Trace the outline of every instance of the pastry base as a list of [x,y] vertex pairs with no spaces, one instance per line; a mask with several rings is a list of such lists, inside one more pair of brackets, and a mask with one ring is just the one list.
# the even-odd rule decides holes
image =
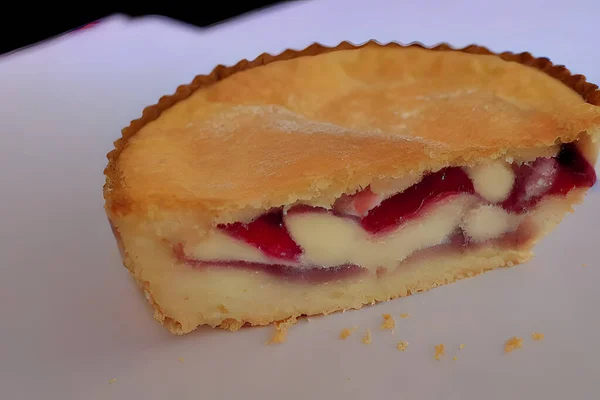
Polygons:
[[516,248],[508,248],[493,241],[470,248],[433,248],[419,252],[401,263],[396,270],[384,274],[366,273],[336,281],[318,284],[285,280],[262,273],[223,266],[196,268],[176,260],[171,247],[165,240],[141,231],[132,224],[118,224],[125,265],[131,272],[154,308],[154,317],[175,335],[189,333],[202,324],[235,331],[245,325],[265,325],[292,317],[318,315],[359,308],[426,290],[501,267],[512,266],[529,260],[532,256],[531,249],[535,243],[561,221],[565,213],[572,210],[572,204],[582,201],[586,190],[573,190],[568,196],[545,199],[530,215],[527,222],[531,236]]

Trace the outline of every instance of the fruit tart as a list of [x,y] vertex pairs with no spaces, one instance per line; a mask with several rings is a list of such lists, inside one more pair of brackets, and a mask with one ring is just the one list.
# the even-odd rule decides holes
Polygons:
[[301,51],[288,51],[276,56],[266,54],[230,67],[218,66],[211,74],[199,76],[146,110],[126,128],[108,156],[104,194],[106,211],[125,264],[155,310],[155,318],[176,335],[187,333],[202,325],[236,330],[244,325],[262,325],[303,315],[326,314],[405,296],[487,271],[528,261],[537,241],[556,226],[594,184],[600,122],[600,92],[583,77],[530,54],[494,53],[477,45],[457,50],[444,44],[430,49],[419,45],[380,44],[372,41],[358,47],[346,42],[332,48],[315,44]]

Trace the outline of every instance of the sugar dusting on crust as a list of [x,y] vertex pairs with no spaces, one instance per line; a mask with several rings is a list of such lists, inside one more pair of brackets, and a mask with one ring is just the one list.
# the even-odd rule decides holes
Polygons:
[[505,353],[509,353],[513,351],[522,347],[523,343],[523,339],[516,336],[509,339],[505,342],[504,349]]
[[228,135],[233,133],[241,126],[243,122],[252,119],[254,129],[261,130],[277,130],[284,134],[294,133],[309,134],[320,134],[344,136],[375,136],[379,137],[384,136],[391,140],[418,142],[431,146],[440,147],[449,147],[445,143],[412,135],[407,129],[404,136],[399,131],[385,132],[378,128],[358,129],[342,126],[329,122],[312,120],[281,105],[243,105],[235,106],[217,113],[213,117],[194,124],[188,124],[187,128],[194,128],[194,131],[207,135]]
[[361,130],[337,125],[332,123],[312,120],[279,106],[279,110],[284,110],[284,112],[277,112],[273,114],[277,117],[268,122],[266,128],[275,128],[280,130],[285,133],[320,134],[343,135],[366,136],[384,136],[390,140],[406,141],[417,142],[436,147],[449,147],[445,143],[412,135],[406,127],[392,132],[385,132],[378,128],[363,129]]

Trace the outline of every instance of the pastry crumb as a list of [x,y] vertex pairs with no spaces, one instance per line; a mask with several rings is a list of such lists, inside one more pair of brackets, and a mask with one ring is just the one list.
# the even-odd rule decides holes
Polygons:
[[465,346],[465,344],[460,344],[459,349],[460,350],[462,350]]
[[351,328],[345,328],[340,332],[339,337],[340,339],[344,340],[350,336],[357,328],[358,327],[353,327]]
[[287,338],[287,330],[275,330],[275,331],[271,337],[267,342],[267,344],[281,344],[285,342]]
[[507,340],[505,343],[504,349],[505,353],[509,353],[517,349],[522,347],[523,343],[523,339],[515,336]]
[[402,313],[404,314],[400,314],[401,319],[402,318],[406,318],[410,317],[410,314],[408,313]]
[[444,344],[440,344],[435,346],[435,358],[436,360],[440,360],[441,358],[445,353],[445,348]]
[[531,338],[536,341],[540,341],[544,339],[544,335],[543,333],[539,333],[535,332],[537,333],[532,333]]
[[410,344],[406,341],[402,340],[397,343],[397,349],[400,351],[404,352],[406,350],[409,345]]
[[371,344],[372,342],[371,334],[371,330],[369,329],[368,328],[365,334],[362,339],[362,342],[365,344]]
[[587,267],[587,265],[588,264],[584,263],[583,262],[582,267]]
[[179,362],[183,362],[185,360],[183,358],[179,358]]
[[454,356],[453,359],[455,362],[457,360],[457,356]]
[[109,380],[109,384],[113,384],[117,382],[117,379],[115,378],[113,378]]
[[272,336],[266,344],[280,344],[286,341],[288,331],[290,327],[294,325],[297,321],[297,317],[291,317],[281,321],[275,322],[275,331]]
[[395,328],[395,321],[391,315],[389,314],[383,314],[384,321],[383,321],[381,325],[381,329],[391,330]]

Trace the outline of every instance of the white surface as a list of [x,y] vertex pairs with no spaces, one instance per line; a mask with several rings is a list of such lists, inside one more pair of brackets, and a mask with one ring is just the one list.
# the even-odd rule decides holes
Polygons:
[[[448,41],[458,46],[476,42],[498,50],[528,50],[548,57],[600,83],[600,58],[597,48],[597,20],[600,4],[595,0],[564,3],[556,1],[504,1],[491,5],[435,1],[363,2],[343,1],[299,2],[204,32],[154,17],[132,22],[118,16],[107,23],[0,59],[0,180],[1,188],[0,263],[0,390],[2,399],[205,399],[258,398],[303,399],[333,398],[480,399],[597,399],[600,354],[596,342],[600,329],[600,270],[597,227],[600,223],[600,195],[596,192],[541,245],[533,262],[363,310],[304,321],[293,328],[285,345],[272,347],[262,345],[272,332],[270,328],[246,329],[236,333],[203,329],[184,337],[173,337],[152,320],[150,310],[120,262],[102,207],[105,158],[121,128],[140,115],[142,108],[219,63],[229,64],[264,51],[278,52],[287,47],[300,48],[317,40],[331,45],[345,39],[360,42],[368,39],[435,42]],[[505,356],[502,351],[504,341],[515,334],[525,338],[525,347]],[[392,313],[399,324],[394,334],[378,329],[382,313]],[[444,342],[448,353],[440,362],[433,359],[433,345]],[[357,325],[360,329],[346,341],[336,339],[340,329]],[[373,345],[365,346],[359,340],[366,328],[373,328]],[[397,340],[406,339],[411,345],[404,354],[394,349]],[[533,342],[529,335],[537,330],[547,335],[543,342]],[[412,313],[408,319],[397,318],[400,313]],[[458,353],[460,342],[467,346]]]

